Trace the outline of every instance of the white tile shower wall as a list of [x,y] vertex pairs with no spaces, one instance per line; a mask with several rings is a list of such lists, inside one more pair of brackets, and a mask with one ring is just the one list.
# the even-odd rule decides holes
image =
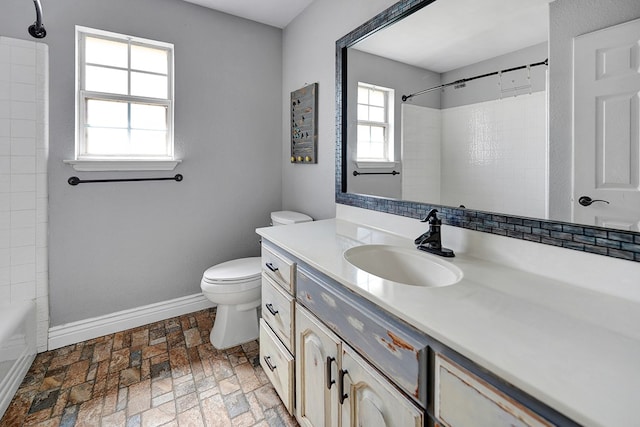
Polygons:
[[[547,218],[546,193],[547,159],[546,91],[442,110],[442,204],[453,206],[464,205],[470,209],[509,213],[515,215],[539,218]],[[476,184],[472,187],[468,186],[469,181]]]
[[436,203],[440,200],[441,186],[441,110],[402,103],[402,122],[401,128],[402,136],[402,159],[403,163],[402,176],[402,199],[416,201]]
[[35,300],[37,307],[37,343],[39,351],[46,350],[49,323],[48,300],[47,206],[48,106],[48,48],[45,44],[0,36],[0,303],[12,303],[25,300]]

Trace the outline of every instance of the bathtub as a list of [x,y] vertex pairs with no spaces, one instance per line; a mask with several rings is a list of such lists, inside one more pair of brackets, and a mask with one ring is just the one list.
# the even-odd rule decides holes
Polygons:
[[35,304],[31,301],[4,305],[0,305],[0,418],[3,415],[30,367],[36,355],[36,321]]

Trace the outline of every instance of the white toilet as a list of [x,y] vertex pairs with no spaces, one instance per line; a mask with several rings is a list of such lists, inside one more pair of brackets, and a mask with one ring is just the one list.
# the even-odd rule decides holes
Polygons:
[[[201,282],[201,287],[204,297],[217,304],[217,310],[213,328],[210,334],[210,340],[215,349],[225,349],[257,339],[259,335],[258,318],[258,308],[261,302],[261,257],[248,257],[225,262],[211,267],[204,272]],[[312,218],[304,214],[290,211],[280,211],[271,213],[271,224],[275,226],[313,221]]]

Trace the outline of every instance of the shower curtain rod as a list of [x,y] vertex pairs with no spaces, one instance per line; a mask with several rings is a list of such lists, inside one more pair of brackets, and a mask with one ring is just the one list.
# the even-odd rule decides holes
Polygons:
[[468,78],[464,78],[456,81],[444,84],[430,88],[408,95],[402,95],[402,101],[404,102],[414,97],[436,90],[455,85],[463,84],[470,81],[491,76],[514,71],[527,68],[530,68],[543,65],[548,66],[548,58],[543,61],[526,65],[511,68],[484,74]]
[[39,0],[33,0],[36,12],[36,20],[28,29],[29,34],[33,37],[40,39],[46,37],[46,31],[44,26],[42,23],[42,8]]

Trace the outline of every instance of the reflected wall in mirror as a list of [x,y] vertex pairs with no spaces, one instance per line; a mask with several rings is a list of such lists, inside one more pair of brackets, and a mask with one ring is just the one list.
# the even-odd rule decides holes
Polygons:
[[[545,64],[554,41],[549,39],[549,0],[437,0],[378,31],[371,31],[346,49],[342,76],[344,105],[343,154],[342,179],[348,193],[359,194],[519,216],[572,222],[637,231],[640,220],[639,164],[637,122],[637,95],[640,84],[623,89],[631,96],[602,101],[594,90],[582,100],[586,104],[601,104],[619,117],[629,118],[631,123],[605,116],[621,131],[604,134],[585,135],[584,140],[594,139],[595,159],[576,150],[567,156],[553,155],[571,145],[571,141],[549,141],[548,101],[555,63]],[[583,57],[596,59],[580,64],[584,69],[593,71],[602,65],[594,52],[602,49],[599,41],[587,41]],[[636,45],[636,51],[622,50],[617,60],[610,54],[606,65],[620,67],[615,73],[627,73],[621,58],[626,54],[638,59],[637,43],[623,39],[618,45]],[[362,93],[363,87],[388,91],[388,100],[372,104]],[[579,197],[584,195],[597,199],[616,199],[616,204],[594,203],[590,207],[579,203]],[[581,126],[588,126],[597,121],[598,111],[585,111]],[[572,163],[591,164],[581,176],[573,175]],[[614,83],[607,96],[620,93],[620,83]],[[584,186],[571,186],[571,180],[587,182]],[[575,0],[555,0],[569,4]],[[616,36],[604,36],[607,42]]]

